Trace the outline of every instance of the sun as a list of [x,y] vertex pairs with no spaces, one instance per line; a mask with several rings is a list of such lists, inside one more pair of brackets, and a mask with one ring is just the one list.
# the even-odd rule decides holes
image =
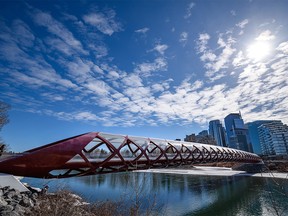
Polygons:
[[270,44],[266,41],[258,41],[250,45],[247,49],[247,56],[248,58],[253,60],[258,61],[262,60],[270,54],[271,49]]

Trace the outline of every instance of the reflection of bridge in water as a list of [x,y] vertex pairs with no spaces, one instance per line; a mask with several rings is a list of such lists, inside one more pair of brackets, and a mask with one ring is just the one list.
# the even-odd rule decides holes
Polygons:
[[30,150],[18,155],[0,160],[0,172],[9,173],[14,175],[47,178],[60,178],[108,173],[113,172],[130,171],[140,169],[145,169],[159,167],[175,166],[193,164],[198,164],[214,162],[227,162],[256,163],[261,162],[261,158],[254,154],[240,150],[204,144],[169,140],[117,135],[92,132],[59,141],[40,147]]

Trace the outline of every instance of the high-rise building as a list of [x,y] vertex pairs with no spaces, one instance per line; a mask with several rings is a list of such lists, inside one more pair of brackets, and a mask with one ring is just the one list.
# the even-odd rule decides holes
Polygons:
[[280,121],[272,121],[274,122],[265,123],[258,127],[259,138],[262,151],[263,154],[268,155],[287,155],[288,153],[288,126],[284,124]]
[[247,123],[246,125],[248,129],[250,140],[251,143],[253,148],[254,153],[258,154],[262,154],[262,152],[259,138],[258,127],[265,123],[273,122],[273,120],[258,120],[256,121]]
[[246,151],[253,152],[252,146],[249,139],[248,133],[248,129],[245,127],[244,122],[242,118],[240,113],[232,113],[227,116],[224,119],[226,131],[228,144],[229,147]]
[[208,131],[206,130],[204,130],[198,133],[200,134],[197,135],[204,136],[208,136]]
[[186,135],[186,137],[184,139],[185,142],[196,142],[196,136],[193,132],[191,135]]
[[215,140],[218,146],[220,146],[227,147],[226,142],[225,135],[225,131],[221,123],[220,124],[220,120],[214,120],[209,122],[209,135],[213,137]]
[[[235,123],[234,125],[235,120],[240,120],[244,121],[241,119],[241,115],[238,113],[232,113],[228,115],[224,118],[224,120],[226,131],[227,138],[228,144],[230,147],[230,143],[229,139],[233,134],[233,128],[235,128]],[[237,126],[239,124],[238,122]]]
[[186,135],[186,138],[185,136],[184,141],[189,142],[194,142],[201,143],[205,144],[216,145],[216,143],[214,139],[214,138],[209,135],[207,130],[204,130],[200,132],[198,133],[200,134],[196,135],[194,133],[190,135]]

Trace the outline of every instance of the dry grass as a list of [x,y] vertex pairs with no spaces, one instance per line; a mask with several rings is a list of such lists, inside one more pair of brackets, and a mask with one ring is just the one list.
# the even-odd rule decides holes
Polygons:
[[37,201],[38,204],[31,209],[25,214],[27,215],[44,216],[77,216],[94,215],[92,214],[91,214],[86,210],[84,205],[79,205],[81,201],[81,197],[80,199],[79,197],[72,195],[69,191],[63,190],[53,194],[48,194],[40,195]]
[[[27,211],[25,215],[30,216],[30,215],[37,216],[128,216],[126,215],[135,216],[140,215],[140,211],[138,206],[133,203],[127,206],[127,202],[121,201],[117,202],[109,201],[99,201],[92,204],[88,204],[84,202],[79,196],[74,195],[70,192],[66,190],[60,190],[53,194],[48,194],[40,195],[38,199],[38,204],[31,209]],[[157,212],[152,213],[151,209],[147,209],[145,213],[141,215],[157,215]]]

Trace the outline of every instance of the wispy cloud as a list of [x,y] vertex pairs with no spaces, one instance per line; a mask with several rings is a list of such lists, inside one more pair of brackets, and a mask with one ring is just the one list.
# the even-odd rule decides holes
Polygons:
[[[7,79],[13,76],[15,84],[25,84],[32,88],[42,86],[58,88],[76,88],[77,86],[69,80],[61,77],[54,69],[50,64],[46,62],[42,55],[35,51],[34,54],[30,53],[31,49],[38,49],[39,43],[40,42],[36,43],[35,37],[24,22],[18,20],[11,29],[6,26],[2,25],[6,35],[7,35],[7,38],[2,38],[5,42],[0,44],[0,49],[2,56],[0,53],[0,58],[9,64],[5,67],[7,72]],[[10,31],[15,28],[18,29],[17,33]],[[21,22],[22,27],[17,26]],[[25,49],[19,48],[25,46]],[[21,35],[24,33],[26,36]],[[35,46],[31,46],[32,43]],[[25,41],[23,44],[23,39]]]
[[226,35],[220,34],[217,41],[218,47],[219,45],[217,52],[221,52],[216,54],[208,47],[208,42],[210,38],[210,36],[206,33],[203,34],[200,34],[197,43],[197,49],[200,54],[201,54],[200,59],[205,63],[204,66],[207,70],[206,75],[211,81],[214,81],[224,77],[225,73],[222,70],[228,67],[228,65],[230,58],[236,50],[236,49],[232,47],[235,42],[235,41],[230,35]]
[[232,65],[236,68],[246,65],[251,61],[245,57],[243,52],[241,51],[239,51],[234,59],[233,58]]
[[62,95],[56,94],[49,92],[44,92],[46,93],[42,93],[41,95],[46,98],[46,99],[51,101],[54,102],[60,101],[64,101],[65,99]]
[[136,74],[130,74],[128,75],[124,77],[123,77],[121,81],[123,82],[124,86],[133,87],[133,86],[135,87],[139,87],[143,86],[142,79]]
[[240,22],[236,24],[236,26],[242,29],[246,27],[245,26],[249,23],[249,20],[247,19],[245,19]]
[[198,52],[202,53],[207,49],[207,45],[210,38],[210,35],[206,33],[203,33],[199,34],[199,37],[197,42],[197,46]]
[[278,45],[279,46],[275,49],[282,52],[287,55],[288,55],[288,42],[286,42],[288,41],[284,42]]
[[142,74],[144,76],[150,76],[151,74],[151,72],[157,72],[166,71],[167,69],[167,62],[165,58],[161,57],[158,57],[160,58],[156,58],[153,62],[148,62],[142,63],[137,65],[135,69],[135,72]]
[[31,109],[27,111],[29,111],[30,112],[42,114],[55,117],[62,120],[69,121],[84,121],[95,122],[95,124],[100,121],[102,119],[89,111],[85,111],[67,112],[58,112],[51,110],[45,109],[41,110],[37,110]]
[[149,30],[149,28],[145,27],[144,28],[135,30],[136,33],[140,33],[144,34],[148,32]]
[[243,35],[244,34],[244,30],[245,26],[249,23],[249,20],[247,19],[245,19],[240,22],[235,25],[240,28],[240,30],[239,35]]
[[276,39],[275,38],[275,34],[274,36],[270,30],[266,30],[260,33],[260,35],[254,40],[261,41],[268,41]]
[[173,82],[173,79],[170,78],[170,79],[162,81],[161,83],[154,83],[151,87],[151,92],[154,93],[163,92],[170,89],[171,86],[170,83]]
[[187,7],[186,10],[186,14],[185,12],[184,18],[187,19],[192,15],[192,10],[195,5],[195,3],[191,2],[190,2]]
[[168,45],[164,44],[158,44],[152,49],[155,50],[161,54],[162,55],[164,55],[165,50],[168,49]]
[[[36,24],[37,24],[44,27],[52,34],[58,37],[59,38],[71,48],[76,50],[76,52],[80,52],[87,55],[87,51],[84,50],[80,41],[76,39],[70,31],[60,22],[53,18],[50,14],[46,12],[42,12],[41,10],[35,9],[33,15],[31,14]],[[57,46],[54,47],[57,48]]]
[[179,42],[182,43],[183,46],[185,46],[188,40],[188,33],[186,32],[182,32],[180,35]]
[[106,11],[106,13],[98,12],[93,12],[83,16],[83,18],[84,22],[95,27],[101,32],[104,34],[111,36],[114,32],[118,32],[122,30],[122,27],[121,23],[116,21],[115,18],[116,14],[114,10],[110,9],[111,10]]
[[30,28],[26,23],[21,20],[17,19],[18,20],[14,20],[12,26],[12,31],[13,31],[15,36],[17,39],[17,40],[21,46],[30,47],[34,45],[34,43],[35,37]]

